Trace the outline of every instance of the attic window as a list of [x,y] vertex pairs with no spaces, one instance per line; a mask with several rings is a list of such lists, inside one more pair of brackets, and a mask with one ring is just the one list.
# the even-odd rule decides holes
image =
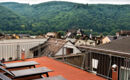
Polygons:
[[73,52],[73,48],[66,48],[66,55],[72,54]]

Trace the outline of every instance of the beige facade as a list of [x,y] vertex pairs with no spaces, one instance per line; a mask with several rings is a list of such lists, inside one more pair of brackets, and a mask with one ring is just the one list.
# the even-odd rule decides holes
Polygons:
[[111,42],[110,38],[106,36],[106,38],[105,36],[102,40],[102,44],[105,44]]

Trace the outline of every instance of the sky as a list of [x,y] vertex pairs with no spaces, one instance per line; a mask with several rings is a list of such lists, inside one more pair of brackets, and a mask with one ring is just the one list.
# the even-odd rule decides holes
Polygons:
[[80,3],[87,4],[85,3],[92,4],[130,4],[130,0],[0,0],[0,2],[16,2],[23,3],[36,4],[44,2],[53,1],[67,1],[71,2]]

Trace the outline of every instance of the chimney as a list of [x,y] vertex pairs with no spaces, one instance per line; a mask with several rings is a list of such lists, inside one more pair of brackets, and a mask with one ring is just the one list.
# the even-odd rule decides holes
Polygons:
[[113,64],[112,67],[112,80],[118,80],[118,66],[115,64]]
[[22,49],[21,57],[21,61],[22,59],[24,62],[25,58],[25,49]]
[[117,31],[116,36],[119,37],[120,35],[119,31],[118,33]]
[[90,33],[89,38],[92,39],[92,34],[91,35]]

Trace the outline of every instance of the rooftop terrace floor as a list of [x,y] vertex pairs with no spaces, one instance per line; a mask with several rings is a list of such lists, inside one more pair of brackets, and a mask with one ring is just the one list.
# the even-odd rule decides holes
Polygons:
[[[61,62],[59,61],[57,61],[53,59],[46,57],[42,57],[38,58],[27,59],[24,61],[35,61],[39,63],[40,63],[40,65],[36,65],[36,67],[47,67],[52,70],[53,70],[53,72],[49,72],[49,76],[55,76],[60,75],[67,79],[68,80],[107,80],[103,78],[92,73],[87,72],[82,70],[69,65]],[[14,62],[22,62],[20,61],[11,61]]]

